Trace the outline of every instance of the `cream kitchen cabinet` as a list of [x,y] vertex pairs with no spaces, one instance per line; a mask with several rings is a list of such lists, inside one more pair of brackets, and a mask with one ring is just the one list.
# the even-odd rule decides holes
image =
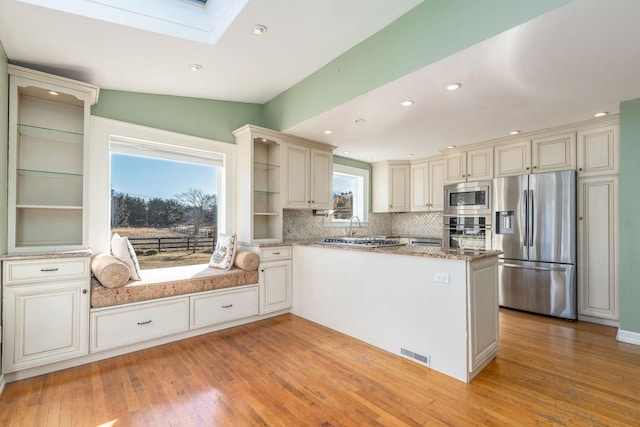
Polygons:
[[282,142],[280,133],[266,129],[248,125],[234,131],[237,148],[236,186],[238,190],[236,197],[236,231],[239,241],[248,242],[268,242],[273,243],[282,241],[283,214],[282,209]]
[[487,147],[485,148],[479,148],[453,154],[446,155],[444,158],[444,184],[472,181],[489,180],[493,178],[493,147]]
[[473,372],[488,362],[495,354],[499,346],[499,312],[496,308],[498,304],[498,288],[495,284],[498,276],[497,265],[494,259],[482,259],[470,263],[467,273],[468,293],[468,349],[469,353],[468,360],[468,366],[469,372]]
[[620,150],[619,143],[619,120],[613,123],[603,124],[597,127],[585,129],[579,129],[577,135],[577,158],[578,176],[581,177],[599,175],[619,174]]
[[609,176],[597,176],[578,179],[578,315],[584,320],[603,319],[613,321],[619,321],[619,258],[618,254],[619,236],[619,176]]
[[292,271],[293,265],[292,258],[293,250],[292,246],[285,245],[281,246],[264,246],[242,245],[241,248],[258,254],[260,258],[259,271],[259,315],[290,309],[292,307],[293,299],[292,291],[293,287],[293,275]]
[[89,253],[82,257],[17,260],[4,261],[3,268],[3,372],[8,373],[61,361],[88,354],[89,294]]
[[333,172],[333,159],[332,148],[320,148],[313,146],[291,143],[286,143],[284,150],[284,208],[299,209],[332,209],[333,205],[332,194]]
[[8,253],[17,253],[80,250],[88,248],[88,197],[87,182],[89,159],[90,107],[97,102],[99,88],[79,82],[15,66],[9,65],[8,69],[10,77],[8,192]]
[[494,148],[495,170],[495,176],[499,177],[535,173],[540,173],[564,170],[576,170],[576,135],[574,131],[565,133],[546,135],[542,135],[531,140],[523,140],[502,144],[497,144]]
[[411,208],[410,169],[410,163],[401,161],[386,161],[372,164],[372,174],[373,194],[372,207],[374,212],[409,212]]
[[440,158],[427,161],[423,161],[411,164],[410,168],[411,174],[410,178],[411,196],[411,211],[415,212],[424,211],[442,211],[444,194],[443,192],[444,184],[444,160]]

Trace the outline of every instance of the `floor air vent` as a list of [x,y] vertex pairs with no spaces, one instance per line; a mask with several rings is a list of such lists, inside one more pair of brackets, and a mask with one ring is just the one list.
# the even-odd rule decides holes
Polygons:
[[416,361],[428,367],[430,367],[430,356],[417,353],[404,348],[401,348],[401,353],[402,355],[415,360]]

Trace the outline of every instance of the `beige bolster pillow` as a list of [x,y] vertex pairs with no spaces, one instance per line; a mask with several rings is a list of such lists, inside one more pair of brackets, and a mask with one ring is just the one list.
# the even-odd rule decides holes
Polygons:
[[104,253],[95,254],[91,259],[91,269],[94,276],[104,287],[110,288],[114,288],[122,286],[128,282],[130,275],[130,271],[127,265],[110,254]]
[[239,250],[237,251],[235,256],[234,265],[239,268],[248,271],[252,271],[257,270],[260,260],[258,255],[252,252]]

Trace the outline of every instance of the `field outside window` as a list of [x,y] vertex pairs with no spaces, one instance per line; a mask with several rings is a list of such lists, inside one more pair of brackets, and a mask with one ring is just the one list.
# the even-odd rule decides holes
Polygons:
[[174,160],[168,153],[151,151],[146,155],[124,153],[111,150],[111,232],[128,237],[136,252],[141,269],[159,268],[208,263],[216,241],[219,204],[219,184],[222,167],[205,160],[191,159],[185,160],[185,156],[175,156],[181,160]]

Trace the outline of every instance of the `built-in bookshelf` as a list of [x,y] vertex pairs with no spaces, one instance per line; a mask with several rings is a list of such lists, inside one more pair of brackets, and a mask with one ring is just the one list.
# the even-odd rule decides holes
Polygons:
[[84,249],[88,248],[88,222],[86,174],[90,106],[97,101],[98,89],[87,84],[9,65],[10,88],[9,159],[8,242],[9,252],[43,252]]

